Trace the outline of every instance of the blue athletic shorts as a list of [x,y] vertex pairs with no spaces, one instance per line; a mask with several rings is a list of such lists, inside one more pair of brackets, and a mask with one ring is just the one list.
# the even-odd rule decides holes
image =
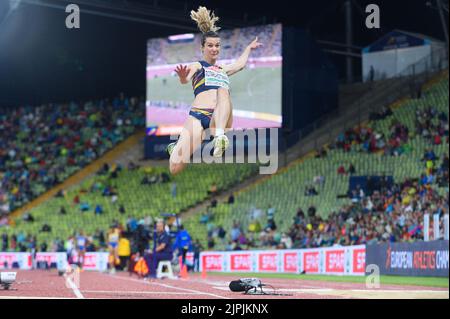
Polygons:
[[214,111],[214,109],[206,108],[200,108],[192,107],[189,113],[192,116],[200,121],[203,128],[203,129],[207,129],[209,128],[212,117],[212,115]]

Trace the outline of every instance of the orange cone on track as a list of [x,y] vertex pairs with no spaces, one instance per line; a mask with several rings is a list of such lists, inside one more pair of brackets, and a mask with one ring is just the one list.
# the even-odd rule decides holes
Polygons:
[[181,269],[180,276],[180,277],[184,279],[188,279],[188,275],[187,266],[185,265],[183,265]]

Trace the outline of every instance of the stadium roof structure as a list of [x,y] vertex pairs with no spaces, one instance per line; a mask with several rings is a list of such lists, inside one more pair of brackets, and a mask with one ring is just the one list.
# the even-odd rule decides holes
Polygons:
[[412,32],[396,29],[392,31],[397,31],[411,36],[434,42],[442,42],[442,43],[444,42],[436,38],[426,35],[419,33]]
[[363,48],[362,51],[364,53],[388,50],[406,47],[409,47],[425,45],[432,43],[441,44],[445,43],[433,37],[418,33],[411,32],[397,29],[394,29],[371,44]]

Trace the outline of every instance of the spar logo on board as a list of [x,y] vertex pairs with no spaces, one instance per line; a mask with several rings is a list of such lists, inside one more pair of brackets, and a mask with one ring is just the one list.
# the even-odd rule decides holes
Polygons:
[[283,257],[284,263],[284,272],[290,272],[297,273],[298,271],[298,254],[296,253],[284,253]]
[[343,250],[331,250],[325,252],[325,264],[326,272],[341,273],[345,272],[344,271],[344,265],[345,251]]
[[223,256],[220,254],[212,254],[210,255],[204,255],[203,258],[203,266],[206,270],[211,271],[223,271]]
[[32,267],[32,257],[30,253],[18,253],[14,252],[8,253],[0,252],[0,269],[9,268],[13,268],[14,264],[18,265],[21,269],[31,269]]
[[260,253],[259,255],[258,262],[259,270],[261,271],[276,272],[277,270],[277,266],[278,254],[276,253]]
[[16,254],[12,253],[1,253],[0,256],[0,269],[6,268],[11,268],[14,262],[18,262],[18,259]]
[[230,255],[231,260],[230,265],[231,270],[234,271],[251,271],[252,260],[251,259],[251,254],[247,253],[248,254],[234,254]]
[[[93,254],[86,253],[84,257],[83,268],[83,269],[88,270],[94,270],[98,268],[98,264],[97,255]],[[78,256],[76,255],[73,256],[73,261],[74,263],[78,263],[79,261]]]
[[57,263],[58,256],[56,254],[48,253],[37,253],[36,256],[36,261],[39,262],[44,262],[49,266],[50,266],[54,263]]
[[319,252],[305,252],[303,255],[303,260],[304,268],[303,270],[307,273],[318,273],[319,271]]
[[353,252],[353,272],[356,273],[364,273],[365,271],[365,265],[366,253],[365,248],[360,248],[362,249],[354,249]]
[[97,260],[96,255],[85,255],[84,260],[84,268],[89,269],[95,269],[97,266]]

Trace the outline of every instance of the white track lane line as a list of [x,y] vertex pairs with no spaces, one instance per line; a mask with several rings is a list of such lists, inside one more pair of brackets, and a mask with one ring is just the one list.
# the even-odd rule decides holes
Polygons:
[[72,299],[73,301],[73,298],[59,297],[46,297],[38,296],[40,297],[34,296],[0,296],[0,299]]
[[84,293],[96,293],[115,294],[160,294],[165,295],[163,294],[170,295],[198,295],[198,293],[182,292],[164,292],[154,291],[156,292],[150,291],[118,291],[98,290],[83,290]]
[[388,293],[438,293],[442,294],[443,293],[448,292],[448,290],[412,290],[408,289],[402,290],[384,290],[376,289],[356,290],[354,289],[350,291],[357,292],[365,292]]
[[196,293],[200,295],[206,295],[222,299],[232,299],[230,298],[210,293],[200,291],[191,289],[187,289],[170,285],[157,283],[155,282],[149,282],[130,278],[126,278],[122,277],[107,275],[108,274],[103,274],[104,276],[108,276],[111,278],[113,278],[128,281],[136,282],[149,285],[153,284],[156,285],[168,288],[175,289],[187,292]]

